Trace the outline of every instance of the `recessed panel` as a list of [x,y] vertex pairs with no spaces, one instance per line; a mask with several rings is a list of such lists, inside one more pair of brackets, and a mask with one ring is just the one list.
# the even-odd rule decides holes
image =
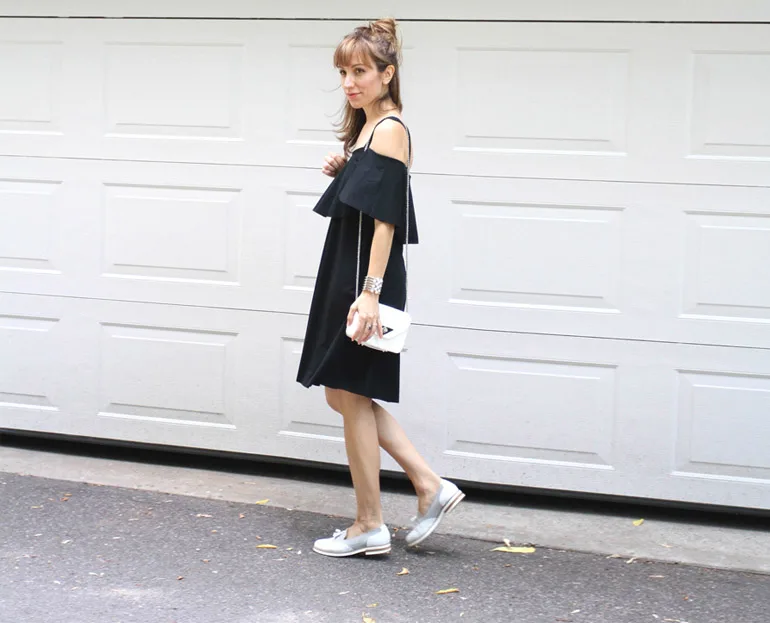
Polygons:
[[290,82],[287,89],[288,105],[286,109],[288,122],[287,137],[290,142],[307,143],[324,143],[336,148],[340,145],[335,136],[333,125],[338,121],[340,111],[345,102],[344,96],[340,84],[338,71],[333,65],[334,46],[291,46],[288,50],[289,76]]
[[312,292],[315,282],[329,220],[312,211],[320,196],[316,193],[288,192],[284,214],[285,222],[284,232],[286,237],[283,247],[284,259],[284,287]]
[[233,355],[230,345],[237,335],[229,333],[184,329],[173,327],[156,327],[104,324],[102,330],[99,395],[101,404],[100,416],[134,420],[138,430],[145,429],[147,421],[154,421],[229,428],[233,428],[232,417],[227,407],[233,399],[234,383]]
[[50,363],[52,356],[51,332],[57,326],[58,320],[31,316],[20,316],[0,315],[0,415],[7,410],[29,412],[31,419],[36,412],[59,412],[59,407],[54,404],[48,394],[48,389],[53,382]]
[[176,187],[107,185],[105,189],[104,222],[104,271],[111,276],[125,276],[156,280],[236,283],[239,278],[239,259],[242,234],[241,195],[235,190]]
[[761,473],[770,481],[770,376],[686,371],[679,371],[679,397],[676,469],[682,472],[728,477],[755,477]]
[[61,185],[57,182],[49,182],[0,179],[0,271],[7,270],[30,272],[56,272],[52,249],[54,233],[59,217],[57,213],[57,194]]
[[691,212],[687,216],[684,294],[684,314],[770,320],[770,238],[770,214],[756,214]]
[[613,457],[615,367],[580,363],[468,355],[450,353],[452,367],[447,388],[453,410],[449,415],[447,451],[452,454],[463,454],[478,458],[547,463],[555,466],[569,464],[589,465],[604,469],[612,467]]
[[510,152],[625,152],[628,69],[628,54],[623,51],[508,49],[458,49],[457,108],[457,149]]
[[21,133],[50,133],[59,130],[59,108],[62,48],[59,42],[18,42],[0,41],[0,108],[0,137],[4,132]]
[[159,136],[186,138],[210,138],[241,139],[242,89],[242,46],[221,44],[114,43],[107,46],[105,58],[105,97],[106,133],[114,135]]
[[509,203],[484,203],[454,202],[455,229],[452,253],[453,302],[516,307],[538,307],[579,308],[605,312],[617,311],[620,263],[622,208],[570,207],[551,205],[524,205]]
[[692,150],[694,154],[718,156],[770,159],[770,96],[770,53],[703,53],[695,54],[694,87],[692,97]]
[[303,340],[294,338],[282,337],[281,342],[281,358],[280,362],[281,378],[281,435],[315,439],[322,441],[344,442],[344,434],[342,417],[327,406],[323,388],[315,386],[308,389],[296,382],[297,374],[302,351]]

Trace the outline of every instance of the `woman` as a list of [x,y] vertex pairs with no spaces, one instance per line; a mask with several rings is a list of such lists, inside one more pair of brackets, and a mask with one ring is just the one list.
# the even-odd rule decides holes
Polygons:
[[[391,402],[399,401],[400,356],[362,346],[373,334],[383,337],[378,308],[379,302],[404,310],[406,299],[406,275],[402,252],[409,217],[409,244],[418,243],[414,210],[410,198],[408,214],[406,202],[408,167],[412,160],[410,135],[400,116],[402,109],[399,80],[400,47],[394,19],[383,19],[355,29],[340,42],[333,57],[347,101],[340,131],[346,156],[328,155],[322,172],[334,179],[314,209],[331,219],[318,273],[297,380],[305,386],[323,385],[329,406],[343,416],[346,449],[357,502],[356,521],[344,531],[337,530],[332,538],[316,540],[314,551],[336,558],[358,554],[377,555],[391,552],[391,534],[383,522],[379,488],[380,446],[393,456],[412,481],[418,497],[418,520],[406,539],[409,546],[417,545],[434,531],[440,522],[465,496],[454,484],[439,477],[418,453],[396,420],[375,399]],[[360,272],[367,278],[356,283],[360,214],[363,222],[360,245]],[[348,339],[345,330],[359,313],[358,330]]]

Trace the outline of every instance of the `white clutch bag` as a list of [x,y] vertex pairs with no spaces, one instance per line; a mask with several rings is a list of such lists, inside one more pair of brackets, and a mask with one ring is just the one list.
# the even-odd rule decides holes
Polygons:
[[[383,338],[375,334],[362,345],[384,352],[399,353],[403,350],[411,321],[410,314],[396,308],[382,304],[379,305],[380,319],[383,330]],[[358,330],[360,319],[357,311],[353,316],[353,321],[346,329],[346,335],[351,338]]]

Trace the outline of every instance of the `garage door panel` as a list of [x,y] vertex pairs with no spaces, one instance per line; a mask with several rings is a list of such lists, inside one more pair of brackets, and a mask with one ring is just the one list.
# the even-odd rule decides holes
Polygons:
[[[719,497],[708,491],[707,481],[728,483],[740,505],[764,507],[770,490],[764,446],[767,378],[770,362],[763,352],[744,349],[451,330],[423,326],[412,341],[416,351],[430,343],[444,364],[432,369],[434,382],[422,385],[421,401],[446,408],[444,442],[440,468],[449,475],[466,477],[481,474],[490,481],[620,494],[631,486],[648,496],[718,504]],[[683,480],[699,482],[691,492],[680,488]],[[740,435],[727,429],[736,425]]]
[[[728,36],[720,26],[702,24],[436,23],[403,23],[405,41],[403,87],[407,117],[417,140],[416,172],[534,178],[767,185],[770,154],[764,85],[770,69],[770,48],[764,25],[731,26]],[[331,58],[335,44],[353,22],[199,21],[67,20],[16,20],[0,25],[0,37],[29,68],[25,75],[13,70],[14,97],[4,100],[5,120],[0,119],[4,154],[55,156],[317,168],[327,150],[340,148],[329,123],[337,118],[343,100]],[[40,39],[39,31],[57,33]]]
[[307,312],[328,222],[311,210],[327,183],[319,171],[285,170],[141,163],[96,162],[72,160],[10,158],[3,161],[8,180],[0,183],[0,195],[7,199],[0,208],[9,223],[0,234],[0,290],[207,306]]
[[678,370],[679,393],[676,467],[678,472],[704,476],[711,475],[729,479],[757,478],[770,484],[770,455],[767,442],[770,438],[770,377],[765,375],[732,373],[728,371]]
[[[423,243],[410,248],[410,307],[417,323],[496,330],[768,347],[767,252],[767,189],[634,185],[557,181],[419,177],[414,178],[415,201]],[[0,234],[0,290],[307,314],[328,222],[311,211],[328,181],[316,170],[227,167],[37,159],[5,159],[4,170],[9,179],[0,186],[9,225]]]
[[463,178],[439,179],[424,175],[413,183],[423,243],[412,250],[411,301],[416,322],[446,326],[611,337],[769,347],[766,314],[766,206],[770,198],[766,189],[733,189],[710,187]]
[[[572,464],[594,469],[612,468],[613,435],[615,414],[616,371],[614,366],[600,366],[583,363],[448,353],[451,367],[448,382],[448,402],[453,407],[447,422],[447,454],[466,457],[521,460],[554,465]],[[564,418],[564,405],[569,405],[570,417]],[[513,421],[506,417],[501,419],[501,414],[511,414]],[[467,416],[470,412],[476,413],[472,419]]]
[[735,321],[745,320],[770,321],[770,254],[770,212],[744,213],[697,212],[693,211],[686,214],[687,232],[685,244],[684,314],[693,315],[731,318]]
[[[243,324],[244,315],[191,307],[182,315],[172,306],[59,297],[2,295],[4,318],[12,317],[4,330],[16,334],[18,361],[30,361],[37,356],[40,370],[27,370],[24,379],[33,380],[37,377],[54,388],[46,395],[42,386],[25,386],[16,375],[2,375],[3,395],[52,396],[46,417],[21,417],[19,406],[4,402],[0,411],[4,427],[75,435],[237,451],[252,451],[260,445],[253,438],[261,423],[252,410],[261,403],[269,414],[276,393],[264,390],[270,383],[269,373],[273,362],[261,352],[254,328]],[[18,341],[23,329],[47,335],[33,326],[35,317],[56,319],[55,329],[48,331],[52,338],[42,345]]]

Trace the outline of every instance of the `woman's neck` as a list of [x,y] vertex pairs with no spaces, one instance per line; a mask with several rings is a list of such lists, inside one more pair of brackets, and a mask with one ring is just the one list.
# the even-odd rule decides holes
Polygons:
[[369,107],[365,107],[364,111],[367,123],[379,120],[383,117],[399,111],[391,99],[389,99],[383,102],[379,101],[374,103]]

